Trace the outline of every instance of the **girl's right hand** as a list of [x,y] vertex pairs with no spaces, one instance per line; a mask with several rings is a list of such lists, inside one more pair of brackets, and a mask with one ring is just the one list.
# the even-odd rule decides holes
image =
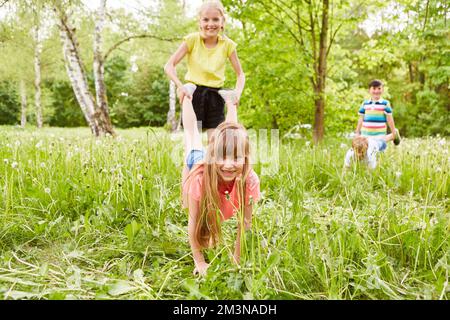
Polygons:
[[197,273],[201,276],[205,276],[208,268],[209,268],[210,265],[208,263],[204,262],[199,262],[201,263],[195,263],[196,267],[194,269],[193,274],[196,275]]
[[186,88],[182,86],[177,89],[177,94],[181,105],[182,105],[184,97],[186,97],[190,99],[192,99],[192,95],[190,93]]

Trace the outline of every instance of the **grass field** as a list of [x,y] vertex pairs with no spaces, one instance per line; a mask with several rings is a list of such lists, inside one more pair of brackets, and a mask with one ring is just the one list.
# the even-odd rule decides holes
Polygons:
[[448,172],[450,168],[449,140],[441,138],[404,139],[398,148],[391,145],[380,158],[380,165],[372,172],[357,166],[343,174],[343,159],[350,142],[343,138],[330,138],[321,146],[315,147],[301,139],[283,140],[280,147],[279,170],[270,176],[261,174],[263,165],[255,164],[255,171],[260,174],[262,198],[255,210],[252,231],[246,234],[247,247],[239,268],[231,262],[237,220],[225,222],[223,244],[205,253],[211,264],[207,277],[201,279],[192,275],[193,263],[187,239],[187,213],[182,210],[180,197],[181,141],[160,129],[119,130],[120,138],[93,139],[88,129],[65,129],[49,128],[39,131],[0,126],[0,299],[319,299],[448,299],[450,295],[449,277],[450,265],[449,237],[450,229]]

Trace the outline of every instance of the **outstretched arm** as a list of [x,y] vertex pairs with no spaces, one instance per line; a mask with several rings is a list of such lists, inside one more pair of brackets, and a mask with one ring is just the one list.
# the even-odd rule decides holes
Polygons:
[[363,124],[363,120],[364,116],[362,115],[360,115],[358,121],[357,126],[355,132],[357,136],[361,135],[361,129]]
[[169,59],[164,68],[165,72],[168,76],[176,85],[178,89],[178,94],[180,102],[182,104],[184,96],[188,96],[188,97],[192,98],[190,93],[183,87],[183,83],[179,79],[176,72],[176,66],[184,57],[188,51],[188,47],[186,43],[187,42],[183,42],[176,51]]
[[230,56],[229,58],[237,77],[235,88],[238,102],[238,104],[245,85],[245,75],[243,71],[236,50],[234,50]]
[[219,92],[225,100],[227,111],[225,121],[228,122],[238,123],[237,114],[237,108],[245,83],[245,74],[243,73],[241,65],[239,59],[238,59],[236,50],[232,52],[229,58],[231,62],[233,68],[237,76],[236,87],[233,94],[227,94],[223,95]]
[[350,167],[352,159],[353,159],[354,155],[354,151],[351,149],[349,149],[346,154],[345,157],[344,164],[344,168],[346,169]]
[[236,242],[235,249],[233,257],[236,264],[240,264],[241,248],[241,235],[243,234],[242,230],[246,231],[251,229],[252,214],[253,210],[253,205],[249,205],[245,206],[244,210],[244,214],[243,221],[238,221],[237,232]]
[[395,125],[392,114],[387,114],[387,122],[390,129],[391,130],[391,134],[387,136],[391,136],[392,137],[388,140],[394,140],[395,134]]
[[188,231],[189,241],[191,248],[195,265],[194,274],[198,272],[201,275],[205,275],[209,264],[205,262],[205,260],[200,248],[195,240],[195,230],[200,213],[199,208],[199,202],[195,200],[191,197],[189,197],[189,210],[188,227]]

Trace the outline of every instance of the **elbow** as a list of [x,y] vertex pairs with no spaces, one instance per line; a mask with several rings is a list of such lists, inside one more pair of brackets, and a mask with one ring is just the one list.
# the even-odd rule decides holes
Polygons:
[[173,67],[173,66],[169,60],[164,66],[164,72],[168,75],[170,75],[170,71]]
[[168,64],[167,62],[164,66],[163,71],[164,69],[165,74],[169,75],[168,74],[168,67],[169,69]]

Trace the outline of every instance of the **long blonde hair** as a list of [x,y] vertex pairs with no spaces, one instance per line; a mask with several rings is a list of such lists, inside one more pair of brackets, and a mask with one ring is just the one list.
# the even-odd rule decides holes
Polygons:
[[245,190],[245,184],[251,168],[250,159],[249,138],[245,129],[241,124],[228,122],[222,122],[216,129],[209,143],[203,164],[196,166],[188,175],[185,183],[191,183],[193,178],[198,174],[200,170],[203,170],[202,192],[199,209],[199,216],[195,227],[194,238],[198,245],[203,248],[207,248],[211,245],[215,245],[221,240],[221,214],[220,205],[218,165],[217,162],[222,160],[226,157],[232,156],[235,160],[242,156],[244,161],[242,174],[237,177],[234,182],[238,197],[239,206],[238,210],[243,214],[246,199]]
[[358,136],[353,139],[352,144],[352,148],[355,154],[356,159],[359,161],[363,160],[365,158],[368,147],[368,139],[362,136]]

